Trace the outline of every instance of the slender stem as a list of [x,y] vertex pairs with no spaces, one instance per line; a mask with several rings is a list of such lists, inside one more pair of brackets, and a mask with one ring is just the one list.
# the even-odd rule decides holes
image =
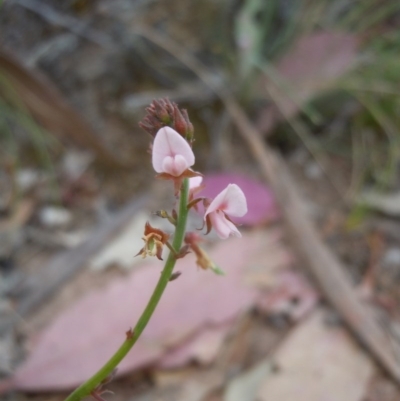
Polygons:
[[[102,368],[89,379],[68,396],[65,401],[77,401],[88,395],[102,382],[109,376],[134,345],[147,325],[168,283],[174,268],[176,260],[174,253],[170,252],[159,280],[147,305],[133,330],[131,336],[127,336],[127,338],[116,352]],[[185,234],[188,211],[187,207],[189,187],[188,179],[184,179],[181,191],[180,198],[178,218],[177,225],[172,245],[176,253],[180,251]]]

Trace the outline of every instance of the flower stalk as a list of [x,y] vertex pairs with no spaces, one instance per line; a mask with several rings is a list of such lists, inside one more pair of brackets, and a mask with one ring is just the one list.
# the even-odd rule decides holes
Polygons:
[[175,233],[172,244],[174,252],[170,251],[161,274],[159,280],[147,305],[134,328],[130,332],[131,334],[126,336],[125,340],[120,347],[104,366],[96,373],[67,397],[65,401],[78,401],[85,397],[95,393],[96,389],[110,377],[118,365],[135,344],[147,325],[157,306],[172,276],[176,261],[176,256],[181,249],[185,234],[188,212],[189,182],[188,178],[184,178],[180,191],[180,195],[179,208]]
[[165,246],[170,250],[159,279],[148,303],[136,324],[125,333],[125,340],[116,352],[101,369],[68,396],[66,401],[78,401],[87,396],[92,396],[95,400],[103,401],[102,394],[108,392],[104,387],[110,382],[115,374],[117,366],[134,346],[149,322],[169,282],[178,278],[181,273],[173,271],[177,260],[186,256],[190,251],[194,252],[197,258],[196,263],[201,269],[210,270],[217,274],[224,273],[210,258],[207,253],[197,244],[203,240],[197,233],[186,233],[186,224],[189,211],[192,208],[199,212],[197,205],[201,202],[206,209],[204,216],[204,221],[207,228],[207,235],[213,227],[220,238],[224,239],[233,235],[242,236],[229,216],[242,217],[247,211],[247,203],[243,191],[235,184],[230,184],[212,200],[204,197],[196,198],[197,193],[204,189],[202,174],[191,169],[195,162],[195,156],[192,149],[193,141],[193,127],[185,110],[180,110],[176,104],[166,99],[154,100],[147,110],[147,115],[140,124],[153,138],[152,149],[152,164],[158,179],[169,180],[173,184],[176,196],[179,200],[178,212],[174,207],[171,214],[163,210],[154,213],[159,217],[166,218],[175,228],[172,244],[169,240],[170,235],[159,228],[152,227],[148,221],[145,226],[143,238],[144,246],[136,256],[149,257],[156,257],[162,261],[162,252]]

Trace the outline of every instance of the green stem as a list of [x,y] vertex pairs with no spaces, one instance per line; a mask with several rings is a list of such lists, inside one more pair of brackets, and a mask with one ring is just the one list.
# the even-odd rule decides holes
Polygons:
[[[176,259],[172,251],[170,252],[159,280],[147,305],[132,332],[132,336],[127,338],[116,352],[102,368],[89,379],[68,396],[65,401],[77,401],[90,394],[102,382],[108,377],[122,360],[128,353],[134,345],[147,325],[166,288],[175,265]],[[189,187],[188,179],[184,179],[181,191],[180,198],[178,218],[177,225],[172,245],[176,252],[180,251],[185,234],[188,211],[187,207]]]

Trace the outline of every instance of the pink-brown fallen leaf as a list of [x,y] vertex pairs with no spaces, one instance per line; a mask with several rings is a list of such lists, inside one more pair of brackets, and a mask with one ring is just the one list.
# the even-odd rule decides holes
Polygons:
[[319,294],[301,274],[295,271],[289,270],[285,270],[277,273],[274,281],[269,291],[258,298],[257,303],[257,308],[265,313],[276,314],[283,314],[293,322],[300,320],[315,307],[319,299]]
[[282,116],[290,118],[300,111],[306,103],[319,94],[331,88],[337,81],[341,77],[353,67],[356,61],[359,39],[354,35],[337,32],[317,32],[301,38],[297,42],[293,47],[280,61],[275,67],[277,77],[273,79],[263,79],[265,87],[275,106],[269,107],[260,114],[257,125],[262,132],[267,132],[273,128],[275,124],[282,120]]
[[[72,388],[88,378],[104,364],[122,342],[129,327],[135,323],[148,300],[160,273],[162,264],[156,262],[147,264],[127,277],[114,281],[105,288],[92,292],[69,307],[49,325],[39,337],[35,347],[27,359],[17,370],[12,380],[12,388],[33,391],[46,391]],[[259,290],[253,286],[247,285],[243,276],[246,269],[255,264],[268,270],[270,266],[267,255],[270,250],[281,246],[276,235],[274,241],[270,240],[270,233],[258,231],[239,239],[235,238],[219,243],[210,253],[214,261],[226,270],[227,275],[223,277],[215,275],[211,272],[197,270],[193,254],[179,260],[176,269],[183,273],[177,280],[170,283],[153,317],[136,346],[124,361],[119,365],[118,374],[120,375],[155,362],[161,358],[166,352],[186,340],[205,327],[217,326],[233,320],[238,314],[254,305],[258,296]],[[187,352],[190,356],[190,347]]]
[[205,365],[210,364],[215,358],[226,337],[233,325],[233,320],[224,324],[205,328],[197,333],[185,343],[178,346],[163,356],[157,364],[158,368],[167,369],[180,367],[192,361]]
[[205,176],[203,183],[206,187],[200,192],[199,196],[213,198],[223,190],[228,184],[236,184],[241,188],[245,195],[247,200],[248,212],[242,217],[237,217],[233,218],[234,222],[240,224],[244,224],[250,226],[259,226],[267,222],[275,221],[278,216],[278,208],[271,190],[265,185],[249,177],[242,174],[230,173],[221,173],[217,174],[209,174]]

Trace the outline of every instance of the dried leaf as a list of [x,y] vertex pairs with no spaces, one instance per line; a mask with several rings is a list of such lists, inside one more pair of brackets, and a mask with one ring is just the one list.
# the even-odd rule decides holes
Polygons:
[[263,361],[245,373],[240,375],[231,381],[227,387],[224,396],[224,401],[254,401],[261,383],[265,380],[266,376],[272,372],[272,365],[271,361],[267,360],[268,361]]
[[[91,293],[71,306],[62,314],[55,319],[40,336],[30,356],[17,370],[13,380],[13,387],[21,390],[38,391],[67,389],[75,386],[91,375],[112,355],[123,340],[126,332],[139,316],[149,298],[160,273],[161,265],[156,262],[143,266],[128,276],[111,283],[108,287]],[[277,237],[275,241],[270,241],[268,232],[256,232],[239,239],[235,238],[219,243],[210,253],[217,264],[224,267],[228,274],[222,277],[196,269],[194,256],[190,255],[178,261],[176,269],[183,273],[177,280],[170,283],[151,321],[134,349],[120,365],[117,373],[122,374],[157,361],[168,351],[192,338],[205,327],[216,327],[230,322],[241,312],[248,309],[256,302],[259,290],[245,283],[244,272],[253,265],[263,266],[267,272],[270,265],[266,256],[271,249],[280,246]],[[185,361],[198,354],[198,341],[196,346],[187,348],[188,355],[180,359]]]
[[338,401],[361,401],[365,395],[368,383],[374,371],[373,363],[365,353],[354,341],[346,329],[341,326],[329,326],[326,322],[328,313],[318,310],[308,320],[295,329],[291,335],[278,351],[274,359],[276,367],[273,375],[267,375],[256,397],[261,401],[291,401],[295,399],[299,401],[319,401],[323,400]]
[[257,304],[258,309],[266,313],[283,315],[288,318],[293,322],[300,320],[310,312],[315,306],[319,299],[319,295],[306,279],[306,278],[296,271],[287,270],[278,272],[275,276],[269,292],[259,297]]
[[157,367],[165,369],[180,367],[190,362],[194,361],[198,363],[206,365],[211,363],[215,358],[228,333],[232,327],[232,322],[229,322],[222,325],[206,328],[195,334],[195,336],[185,343],[180,345],[163,356],[157,364]]
[[335,32],[318,32],[299,39],[292,49],[275,67],[274,73],[270,71],[268,79],[264,80],[266,89],[275,105],[267,109],[260,114],[257,124],[261,131],[267,132],[274,127],[276,123],[282,120],[282,115],[286,118],[291,118],[305,107],[306,103],[316,96],[333,87],[336,82],[355,65],[359,40],[356,36],[350,34]]

